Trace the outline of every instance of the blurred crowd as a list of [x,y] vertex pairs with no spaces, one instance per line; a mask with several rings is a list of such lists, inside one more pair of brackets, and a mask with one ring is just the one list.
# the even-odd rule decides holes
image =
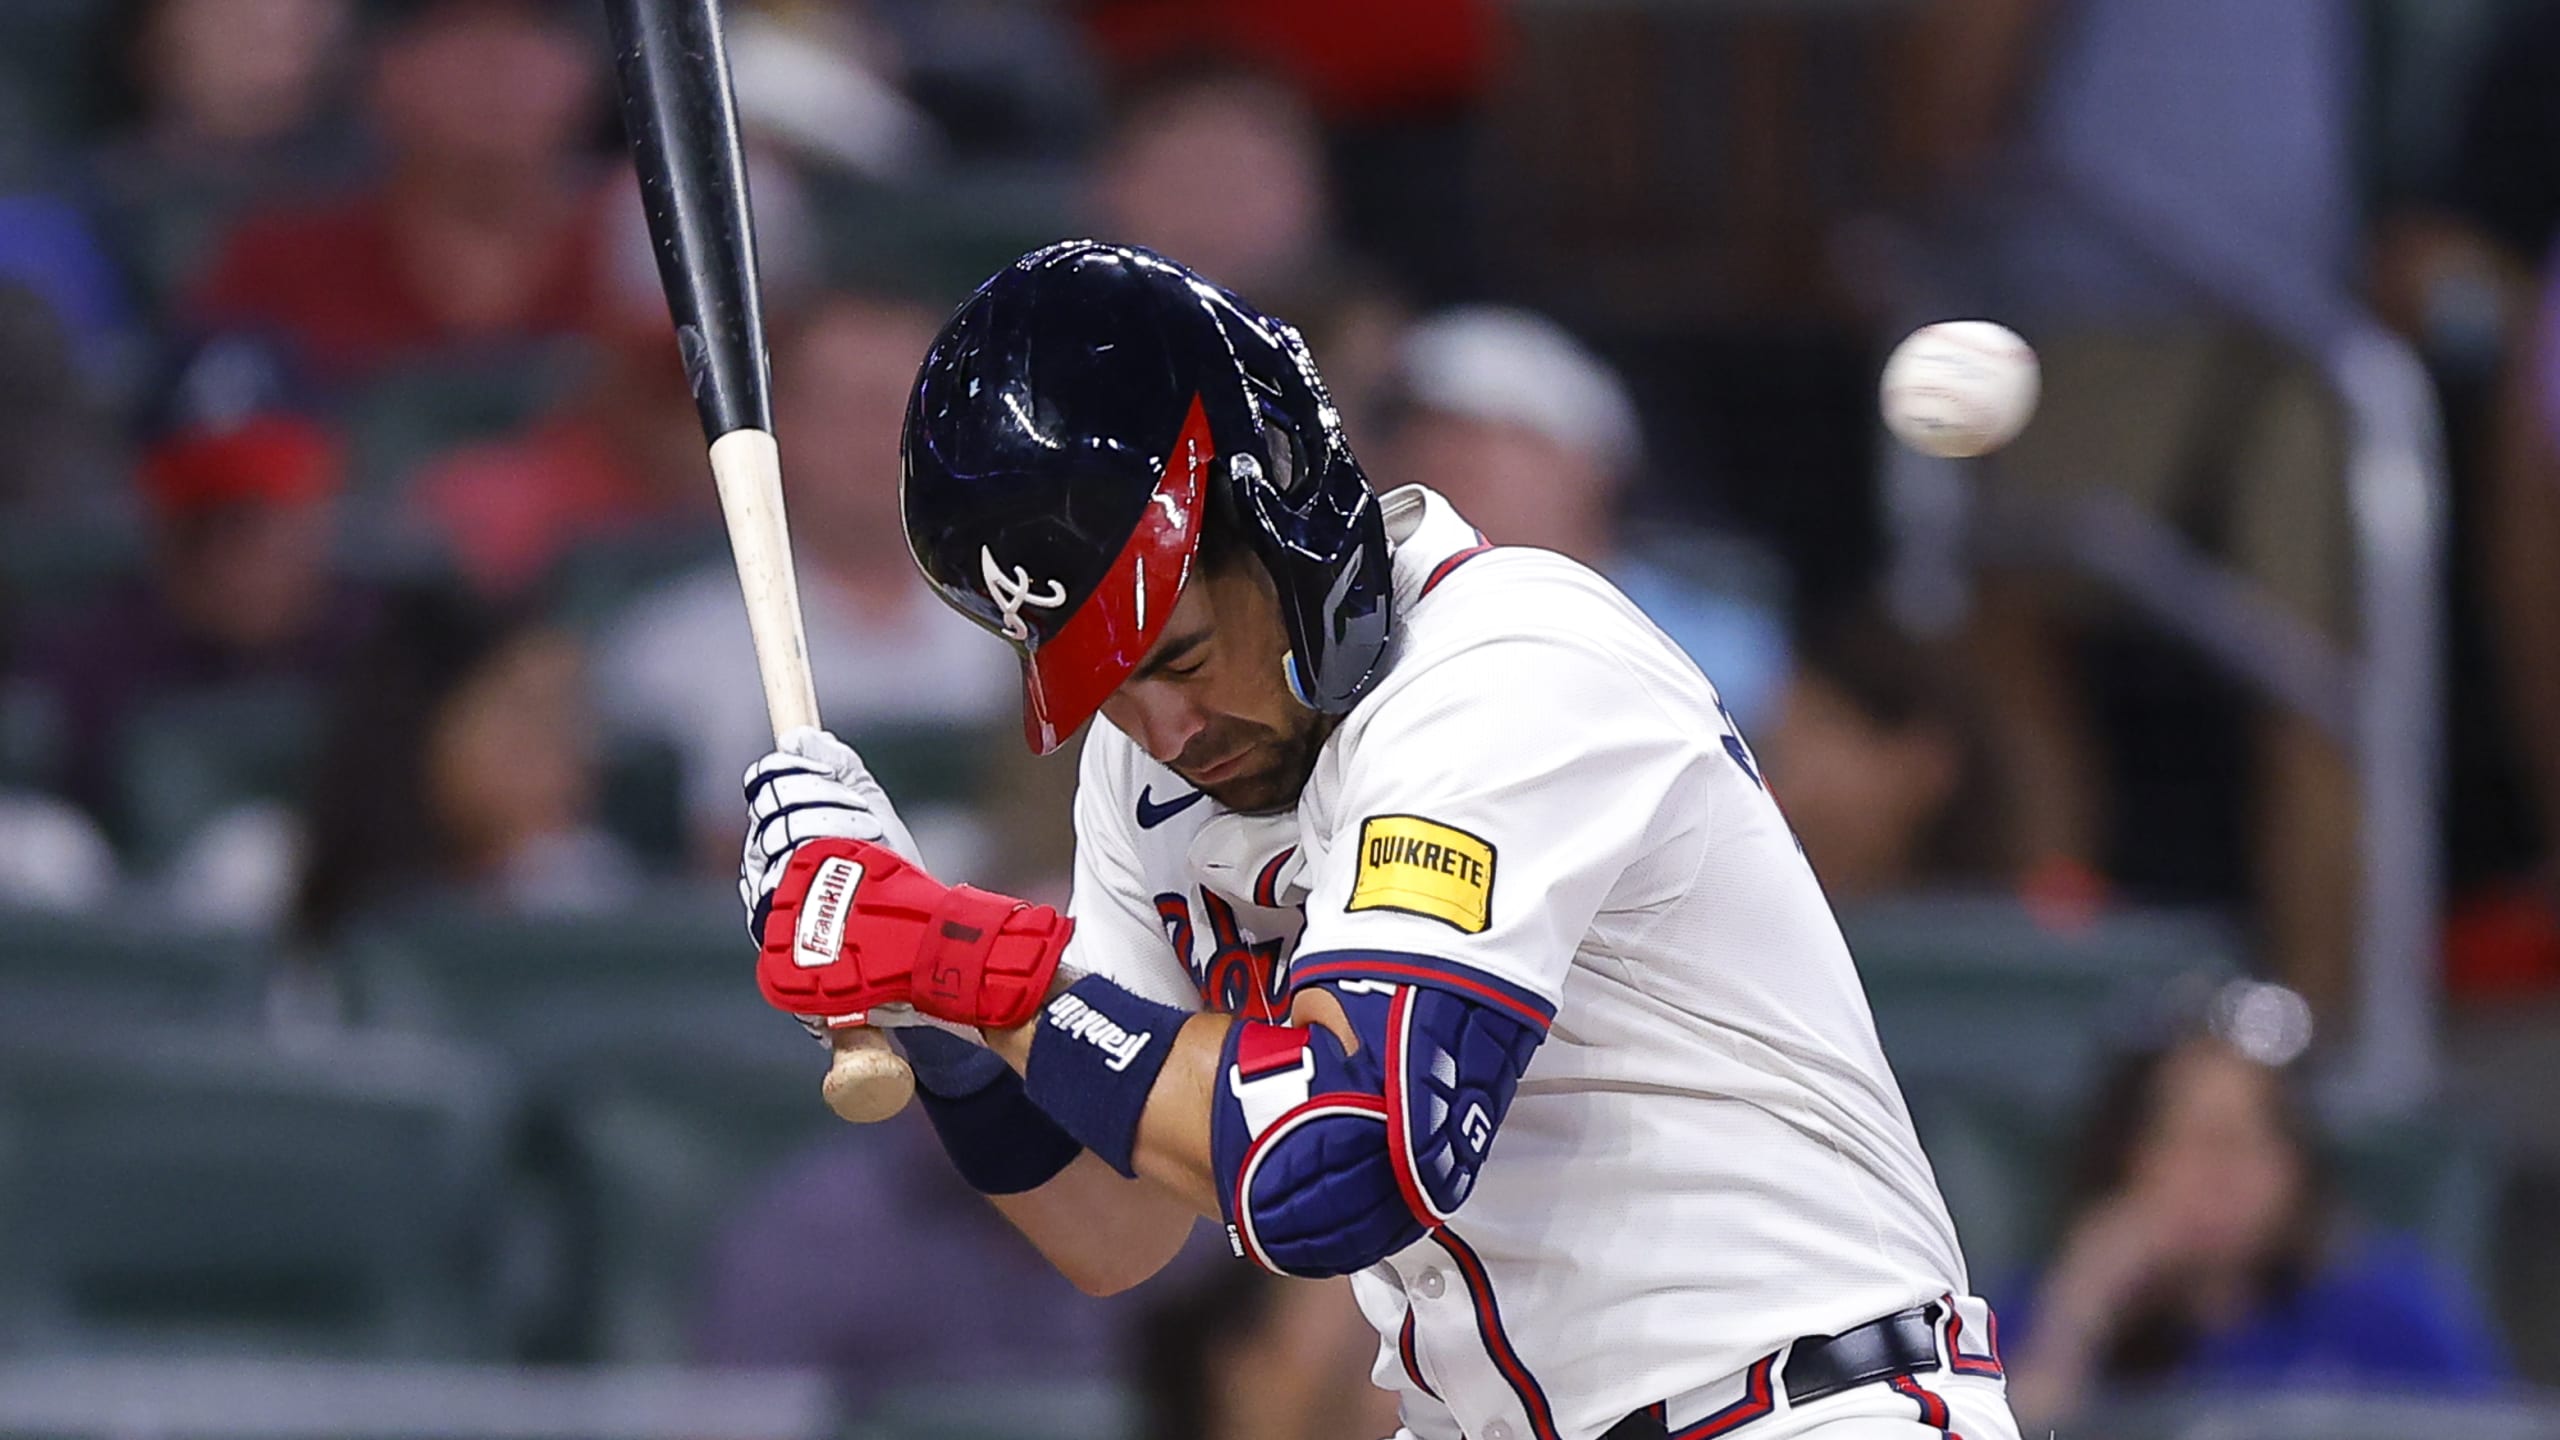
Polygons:
[[[895,486],[904,390],[943,313],[1014,253],[1078,232],[1161,248],[1304,329],[1372,479],[1436,487],[1495,542],[1555,548],[1606,573],[1711,675],[1843,911],[1919,896],[1974,896],[2059,942],[2130,910],[2201,906],[2231,919],[2246,968],[2300,992],[2323,1040],[2352,1025],[2362,831],[2352,735],[2212,662],[2110,587],[2071,537],[2196,554],[2267,621],[2360,680],[2362,565],[2384,534],[2345,481],[2359,425],[2291,313],[2372,315],[2426,361],[2446,453],[2443,961],[2459,1099],[2506,1134],[2511,1214],[2560,1194],[2560,1138],[2538,1068],[2560,1026],[2560,91],[2560,8],[2530,0],[1935,0],[1868,7],[1568,6],[1469,0],[728,0],[795,546],[822,713],[871,760],[942,874],[1058,897],[1073,765],[1020,753],[1013,663],[924,590],[905,554]],[[11,0],[0,15],[0,914],[119,915],[257,939],[280,1015],[364,1020],[339,960],[381,917],[438,908],[543,920],[612,917],[731,873],[741,770],[766,747],[762,691],[611,97],[610,50],[594,0]],[[2560,1381],[2560,1339],[2453,1257],[2355,1214],[2298,1071],[2315,1064],[2210,1007],[2112,1034],[2042,1255],[1975,1282],[2007,1316],[2013,1388],[2032,1425],[2112,1385],[2339,1383],[2479,1393],[2516,1374]],[[689,1353],[923,1383],[1125,1375],[1166,1437],[1387,1434],[1345,1289],[1261,1283],[1206,1254],[1156,1292],[1106,1306],[1075,1295],[906,1132],[823,1140],[747,1184],[712,1245]],[[1998,317],[2044,358],[2044,411],[2012,451],[1964,471],[1950,594],[1889,584],[1913,539],[1876,436],[1875,368],[1903,329],[1953,314]],[[2560,1269],[2508,1230],[2511,1281]]]

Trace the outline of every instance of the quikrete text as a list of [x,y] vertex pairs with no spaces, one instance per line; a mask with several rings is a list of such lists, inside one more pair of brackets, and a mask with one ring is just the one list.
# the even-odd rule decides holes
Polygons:
[[1439,842],[1398,835],[1374,835],[1369,838],[1366,862],[1369,867],[1407,866],[1452,876],[1471,886],[1482,887],[1486,882],[1486,868],[1479,858]]

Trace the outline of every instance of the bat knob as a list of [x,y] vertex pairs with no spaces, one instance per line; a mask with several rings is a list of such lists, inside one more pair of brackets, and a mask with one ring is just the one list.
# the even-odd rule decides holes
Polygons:
[[827,1104],[839,1117],[853,1124],[871,1124],[891,1118],[906,1106],[915,1088],[912,1070],[880,1031],[865,1027],[850,1027],[833,1032],[833,1057],[822,1088]]

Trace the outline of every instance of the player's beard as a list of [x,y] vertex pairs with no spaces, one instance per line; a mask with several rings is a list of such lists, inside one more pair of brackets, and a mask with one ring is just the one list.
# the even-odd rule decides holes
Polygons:
[[[1292,729],[1285,732],[1251,722],[1229,719],[1212,725],[1187,748],[1212,764],[1245,748],[1252,756],[1246,768],[1214,784],[1198,786],[1223,808],[1243,814],[1276,814],[1293,810],[1310,776],[1321,746],[1337,722],[1337,717],[1306,710]],[[1188,780],[1187,770],[1198,768],[1178,758],[1171,767]]]

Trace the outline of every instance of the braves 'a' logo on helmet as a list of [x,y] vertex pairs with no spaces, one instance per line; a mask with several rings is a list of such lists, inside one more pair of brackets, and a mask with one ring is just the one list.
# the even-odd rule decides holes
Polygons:
[[1032,631],[1020,614],[1024,608],[1054,609],[1064,605],[1066,597],[1065,585],[1054,579],[1034,584],[1025,566],[1016,565],[1007,573],[994,556],[991,547],[981,546],[981,571],[989,599],[998,607],[1003,633],[1018,643],[1030,641]]

